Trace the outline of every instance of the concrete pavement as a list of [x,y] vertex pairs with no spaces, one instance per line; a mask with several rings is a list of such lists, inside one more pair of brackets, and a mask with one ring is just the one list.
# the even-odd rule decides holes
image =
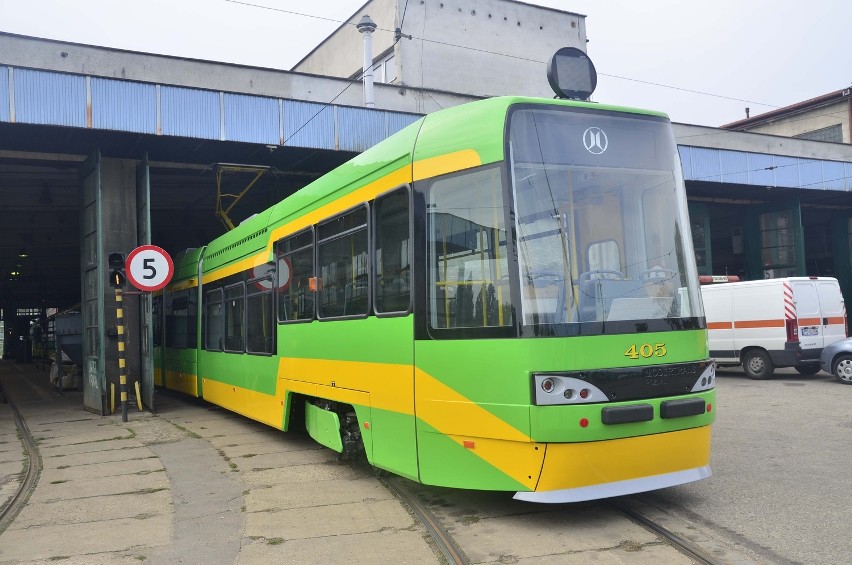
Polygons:
[[[204,402],[158,393],[156,415],[130,408],[127,424],[118,415],[102,417],[84,411],[81,391],[67,391],[62,396],[48,388],[48,372],[0,360],[0,381],[25,419],[39,450],[43,470],[24,509],[0,536],[0,565],[17,564],[236,564],[418,564],[443,562],[430,546],[425,529],[368,469],[338,462],[337,454],[298,434],[285,434]],[[417,495],[435,511],[473,563],[529,563],[686,564],[692,561],[658,538],[603,504],[537,505],[512,501],[510,494],[421,487]],[[0,404],[0,505],[14,492],[25,458],[7,405]]]
[[[275,563],[436,563],[437,559],[416,522],[401,505],[367,470],[358,470],[337,461],[337,455],[305,438],[281,433],[204,403],[190,404],[160,395],[157,416],[131,408],[127,424],[118,415],[102,417],[84,411],[81,391],[67,391],[62,396],[48,388],[48,373],[27,365],[1,361],[0,380],[25,419],[38,447],[43,468],[37,485],[23,510],[0,536],[0,564],[57,563],[69,564],[116,563],[232,563],[244,565]],[[8,404],[0,404],[0,505],[16,490],[25,459]]]

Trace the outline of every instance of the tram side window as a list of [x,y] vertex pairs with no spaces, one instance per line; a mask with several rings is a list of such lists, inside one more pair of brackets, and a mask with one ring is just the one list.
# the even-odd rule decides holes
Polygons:
[[273,296],[272,292],[273,284],[272,276],[248,281],[246,289],[246,350],[250,353],[271,354],[274,350]]
[[162,346],[163,337],[162,334],[162,321],[161,317],[162,313],[162,305],[163,299],[162,295],[159,295],[152,298],[152,330],[153,346],[158,347]]
[[427,204],[430,326],[439,329],[510,326],[514,324],[514,310],[511,304],[501,172],[497,166],[438,180],[431,185]]
[[167,295],[166,324],[166,346],[172,348],[195,348],[197,344],[196,333],[197,316],[196,311],[195,289],[188,289]]
[[224,306],[225,316],[224,349],[229,352],[240,352],[244,351],[244,285],[240,283],[225,288],[225,308]]
[[318,316],[322,318],[361,317],[368,315],[369,301],[369,262],[367,221],[368,213],[365,205],[347,213],[320,224],[318,228],[318,271],[320,279]]
[[411,276],[409,206],[409,194],[407,188],[403,188],[376,199],[375,208],[375,260],[376,264],[375,269],[375,308],[377,313],[404,312],[409,309],[410,301]]
[[205,299],[205,315],[206,319],[205,348],[212,351],[220,351],[223,349],[224,325],[224,315],[223,294],[222,289],[218,289],[207,292]]
[[310,321],[314,314],[314,300],[316,293],[310,290],[309,280],[314,276],[313,247],[313,231],[309,229],[280,240],[276,247],[278,262],[278,320],[282,322],[297,322]]

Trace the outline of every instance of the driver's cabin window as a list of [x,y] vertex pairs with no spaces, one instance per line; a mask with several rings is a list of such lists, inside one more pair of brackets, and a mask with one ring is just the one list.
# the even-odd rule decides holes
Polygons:
[[588,247],[588,258],[589,270],[593,272],[598,271],[620,272],[621,270],[619,249],[616,241],[612,240],[606,240],[593,243]]

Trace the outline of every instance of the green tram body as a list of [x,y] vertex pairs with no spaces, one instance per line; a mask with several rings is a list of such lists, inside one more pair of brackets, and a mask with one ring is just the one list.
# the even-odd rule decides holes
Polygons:
[[176,261],[176,275],[167,290],[155,299],[155,383],[204,399],[281,430],[304,426],[315,440],[339,452],[362,447],[370,464],[427,485],[517,492],[515,498],[543,502],[568,502],[634,493],[709,477],[710,430],[715,396],[714,367],[709,359],[679,161],[668,117],[659,113],[573,101],[502,97],[470,103],[428,115],[200,249],[188,251]]

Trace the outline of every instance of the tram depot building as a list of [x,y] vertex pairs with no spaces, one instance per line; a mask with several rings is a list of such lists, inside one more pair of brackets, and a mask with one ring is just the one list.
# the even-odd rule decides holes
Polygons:
[[[28,360],[49,350],[52,325],[36,335],[32,325],[52,312],[74,308],[82,312],[82,333],[102,347],[101,369],[114,380],[114,296],[107,279],[109,253],[127,253],[143,243],[155,243],[173,255],[205,243],[430,112],[483,97],[510,94],[552,97],[541,65],[514,58],[500,74],[481,71],[496,65],[490,52],[522,49],[532,60],[547,60],[560,46],[586,48],[585,16],[506,0],[471,0],[449,3],[372,0],[288,72],[148,54],[0,33],[0,305],[3,327],[2,357]],[[803,275],[836,276],[846,297],[852,295],[852,93],[847,89],[717,128],[675,123],[699,275],[738,275],[745,280]],[[355,27],[367,13],[377,26],[372,38],[374,105],[365,107],[362,74],[364,36]],[[141,297],[128,295],[125,306],[128,348],[137,348],[145,315],[140,316]],[[438,37],[468,41],[479,50],[452,51]],[[128,355],[129,374],[144,372],[142,354]],[[399,41],[393,35],[405,13]]]

